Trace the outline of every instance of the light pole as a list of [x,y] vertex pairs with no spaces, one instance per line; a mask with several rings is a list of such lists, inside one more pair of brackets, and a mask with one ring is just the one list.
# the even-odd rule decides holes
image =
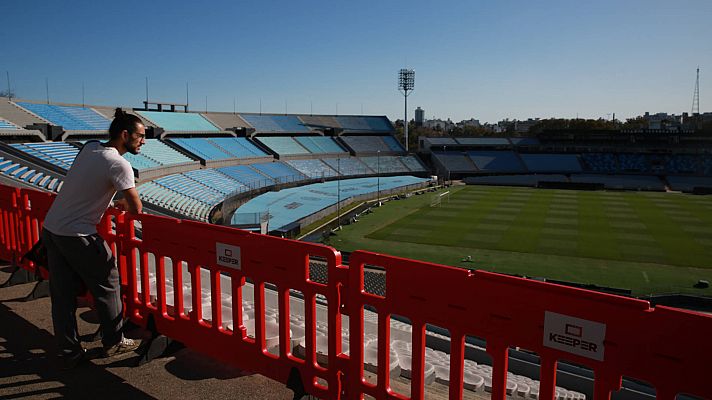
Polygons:
[[341,177],[340,170],[340,158],[341,157],[337,158],[337,224],[338,228],[336,229],[340,230],[341,228],[340,215],[340,175]]
[[408,150],[408,129],[407,106],[407,98],[410,93],[414,90],[414,79],[415,71],[412,69],[400,69],[399,73],[398,88],[400,92],[404,95],[404,136],[406,153]]
[[377,153],[377,206],[380,206],[380,150],[378,150]]

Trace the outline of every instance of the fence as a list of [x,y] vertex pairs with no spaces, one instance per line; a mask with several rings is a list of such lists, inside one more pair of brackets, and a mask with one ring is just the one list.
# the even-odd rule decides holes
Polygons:
[[[110,210],[97,228],[118,256],[126,316],[142,327],[153,323],[159,332],[226,363],[270,377],[300,391],[324,398],[361,398],[366,394],[380,399],[405,397],[392,391],[389,373],[391,318],[395,314],[409,318],[412,328],[411,398],[424,398],[425,324],[434,324],[450,333],[449,398],[463,398],[465,337],[471,335],[486,339],[486,350],[492,360],[492,399],[503,400],[507,397],[507,368],[509,347],[519,346],[536,352],[540,356],[539,399],[555,399],[557,361],[564,359],[594,370],[594,400],[607,400],[620,387],[623,375],[651,383],[660,399],[671,400],[681,393],[712,398],[710,381],[712,316],[665,307],[652,308],[644,301],[480,271],[473,272],[445,266],[360,251],[351,254],[349,267],[342,264],[341,255],[331,247],[249,233],[226,227],[143,214],[132,215]],[[0,186],[0,256],[17,261],[37,236],[52,197],[43,193]],[[364,378],[364,310],[376,311],[378,327],[377,380],[372,384]],[[304,308],[303,358],[292,349],[298,333],[290,312],[294,290],[302,293]],[[385,297],[364,291],[364,268],[373,265],[386,271]],[[266,319],[266,286],[276,288],[276,323]],[[309,268],[314,259],[326,264],[326,285],[310,280]],[[317,296],[326,301],[327,338],[318,334]],[[242,299],[250,281],[254,292],[254,319],[248,318]],[[23,264],[22,268],[35,269],[35,265]],[[327,349],[317,349],[326,339]],[[140,224],[142,236],[134,233]],[[273,324],[277,332],[268,332]],[[345,333],[346,318],[350,327]]]

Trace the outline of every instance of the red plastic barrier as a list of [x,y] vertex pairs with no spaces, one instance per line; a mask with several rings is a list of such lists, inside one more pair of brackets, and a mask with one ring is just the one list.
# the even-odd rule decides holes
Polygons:
[[[20,189],[19,214],[19,226],[20,232],[18,244],[19,258],[30,250],[39,239],[45,217],[55,197],[55,194],[26,189]],[[45,279],[49,278],[49,271],[44,268],[38,268],[33,261],[23,260],[21,264],[23,268],[35,273]]]
[[0,185],[0,259],[10,261],[14,261],[18,252],[18,221],[19,223],[18,205],[20,194],[19,188],[12,187],[4,185]]
[[[423,399],[425,326],[428,322],[449,330],[451,341],[450,398],[462,398],[464,341],[467,334],[485,339],[493,362],[492,399],[505,400],[508,348],[518,346],[537,352],[541,358],[540,399],[554,400],[557,361],[564,359],[590,367],[595,373],[595,400],[609,400],[611,391],[619,389],[623,375],[652,383],[659,398],[669,400],[681,392],[712,399],[712,386],[708,382],[712,345],[708,338],[712,331],[712,316],[664,307],[651,308],[648,302],[480,271],[472,272],[461,269],[360,251],[352,254],[349,268],[342,265],[340,253],[330,247],[265,236],[219,226],[147,215],[129,215],[110,210],[97,228],[118,257],[126,315],[143,326],[152,318],[159,332],[229,364],[287,383],[293,369],[299,371],[306,392],[325,398],[362,398],[365,393],[379,399],[404,397],[391,391],[387,369],[391,314],[407,316],[412,322],[413,356],[411,398]],[[2,255],[17,258],[32,245],[52,196],[32,191],[14,191],[0,185]],[[364,304],[376,307],[378,316],[378,383],[374,386],[364,381],[363,358]],[[306,328],[304,361],[291,353],[289,309],[290,288],[304,294]],[[265,284],[277,286],[279,315],[279,355],[270,354],[265,344]],[[316,354],[316,295],[324,296],[328,302],[328,366],[318,364]],[[242,319],[242,291],[248,278],[254,283],[256,312],[255,339],[248,337]],[[386,297],[365,293],[363,283],[364,265],[378,265],[386,270]],[[229,330],[223,322],[221,277],[230,277],[232,321],[240,321]],[[310,255],[327,260],[328,286],[308,280]],[[202,315],[201,269],[209,275],[211,315]],[[350,356],[341,353],[341,315],[350,315]],[[179,283],[168,306],[166,259],[171,259],[173,281]],[[185,304],[183,292],[183,262],[187,265],[192,304]],[[148,278],[150,256],[155,257],[156,288],[153,292]],[[135,236],[135,226],[141,225],[141,238]]]
[[[126,215],[121,247],[129,284],[125,291],[127,312],[135,323],[146,324],[148,316],[152,315],[160,332],[189,346],[226,362],[286,383],[293,367],[299,371],[306,391],[322,398],[338,398],[341,392],[340,379],[345,364],[337,360],[336,354],[340,353],[341,323],[339,309],[339,289],[346,276],[339,252],[329,247],[254,234],[230,228],[195,222],[145,215]],[[226,328],[223,323],[221,300],[221,275],[229,276],[232,295],[232,321],[242,321],[242,291],[248,277],[252,280],[255,292],[255,339],[250,339],[242,322],[232,330]],[[305,360],[293,356],[289,336],[289,289],[302,291],[305,301],[306,355]],[[278,293],[279,313],[279,355],[270,354],[265,347],[265,300],[264,287],[267,282],[275,285]],[[328,366],[323,367],[316,362],[316,294],[329,298],[329,347]],[[174,290],[173,307],[167,306],[166,291],[166,265],[164,257],[170,257],[172,264],[173,287],[177,288],[183,280],[183,269],[180,262],[185,262],[190,275],[192,296],[191,312],[186,314],[182,290]],[[330,285],[326,286],[309,280],[309,256],[319,256],[327,261]],[[200,268],[208,270],[210,278],[212,315],[202,315]],[[155,256],[157,286],[153,298],[148,278],[148,253]],[[141,222],[142,240],[135,238],[132,231],[136,220]],[[317,383],[317,377],[327,382],[328,387]],[[140,269],[140,280],[136,275]]]
[[[358,393],[367,393],[377,398],[402,398],[390,391],[387,369],[379,366],[388,366],[389,318],[394,313],[412,320],[413,346],[412,398],[423,398],[423,384],[425,324],[430,323],[449,330],[451,337],[451,360],[455,360],[450,369],[450,398],[462,398],[464,337],[470,335],[486,339],[488,352],[493,361],[492,386],[492,399],[505,400],[508,347],[518,346],[537,352],[541,358],[540,399],[554,399],[556,360],[565,359],[592,368],[595,375],[594,399],[598,400],[609,399],[611,391],[620,389],[622,375],[643,380],[655,386],[658,399],[673,399],[680,392],[709,398],[712,394],[709,378],[712,355],[712,318],[703,314],[664,307],[649,308],[649,302],[481,271],[471,273],[461,269],[366,252],[358,251],[350,255],[350,286],[347,296],[347,312],[350,316],[351,354],[348,387]],[[379,364],[378,385],[374,387],[363,381],[363,346],[353,344],[363,337],[363,307],[367,304],[377,307],[379,322]],[[363,289],[363,269],[366,264],[386,268],[386,298],[365,293]],[[566,331],[556,330],[558,323],[565,323]]]

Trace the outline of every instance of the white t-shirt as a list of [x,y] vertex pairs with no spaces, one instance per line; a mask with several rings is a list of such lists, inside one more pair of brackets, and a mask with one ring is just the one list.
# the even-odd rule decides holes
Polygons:
[[116,148],[103,146],[100,142],[88,142],[75,159],[64,180],[63,186],[45,218],[44,227],[53,234],[64,236],[85,236],[97,233],[96,228],[106,210],[110,205],[116,192],[121,191],[135,187],[133,170],[129,162],[121,156]]

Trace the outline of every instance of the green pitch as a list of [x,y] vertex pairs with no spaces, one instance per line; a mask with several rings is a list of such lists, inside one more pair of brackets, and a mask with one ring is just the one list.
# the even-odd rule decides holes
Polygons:
[[[330,241],[331,245],[346,251],[363,249],[451,265],[544,277],[633,289],[636,294],[669,292],[683,292],[712,295],[712,290],[691,288],[698,279],[712,280],[712,197],[664,193],[548,190],[527,188],[470,186],[451,189],[449,198],[444,196],[439,206],[431,207],[433,193],[390,203],[345,229]],[[469,255],[474,262],[461,262]]]

